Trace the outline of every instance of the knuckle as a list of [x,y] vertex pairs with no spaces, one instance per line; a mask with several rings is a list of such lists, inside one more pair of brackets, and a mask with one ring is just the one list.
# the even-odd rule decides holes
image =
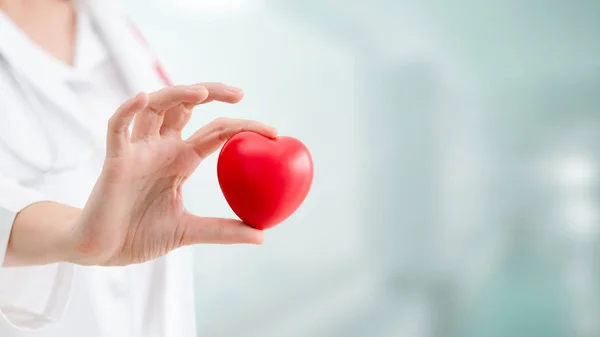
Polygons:
[[216,128],[222,128],[229,124],[231,120],[230,118],[222,117],[217,117],[213,122],[213,123]]
[[212,122],[212,127],[214,131],[220,134],[226,132],[226,131],[229,127],[231,124],[231,119],[224,117],[219,117]]
[[160,116],[164,115],[164,111],[161,109],[159,109],[149,104],[147,107],[148,110],[155,115]]
[[[176,85],[168,88],[170,88],[170,93],[174,96],[180,96],[188,90],[191,86],[185,85]],[[170,97],[173,99],[176,97]]]
[[214,131],[218,136],[219,140],[224,142],[228,140],[234,132],[235,127],[232,127],[236,120],[232,119],[223,117],[218,117],[214,122]]

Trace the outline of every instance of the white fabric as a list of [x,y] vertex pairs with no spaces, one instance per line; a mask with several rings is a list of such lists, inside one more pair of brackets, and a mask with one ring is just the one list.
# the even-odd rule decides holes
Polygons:
[[[61,63],[29,40],[7,16],[0,12],[0,263],[3,259],[15,214],[31,203],[43,200],[52,200],[78,207],[83,206],[98,176],[103,162],[106,124],[109,117],[123,101],[141,91],[152,91],[164,86],[154,67],[154,57],[110,1],[102,0],[80,1],[74,67]],[[187,249],[181,249],[155,261],[127,267],[83,267],[65,263],[36,267],[0,268],[0,337],[128,336],[195,337],[195,323],[191,252]]]

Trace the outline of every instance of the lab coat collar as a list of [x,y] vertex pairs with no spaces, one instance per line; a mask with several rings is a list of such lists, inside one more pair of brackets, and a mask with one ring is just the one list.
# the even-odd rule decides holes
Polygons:
[[52,57],[48,57],[42,49],[38,47],[8,18],[4,12],[0,11],[1,18],[0,23],[0,55],[9,67],[13,68],[12,73],[19,77],[18,81],[24,80],[38,94],[42,95],[46,98],[61,111],[68,115],[72,120],[78,124],[89,134],[96,138],[101,136],[93,122],[82,113],[83,109],[74,95],[67,86],[66,79],[75,77],[73,69],[57,60],[51,67],[45,67],[49,62],[53,62]]
[[[115,1],[109,0],[79,0],[78,5],[82,11],[87,11],[94,27],[108,51],[109,56],[117,67],[130,97],[141,91],[152,92],[165,86],[156,72],[155,59],[145,43],[137,36],[129,22],[122,14]],[[24,47],[15,44],[30,43],[29,39],[14,39],[12,34],[23,34],[17,27],[0,27],[0,55],[21,75],[41,94],[46,97],[63,112],[67,114],[96,139],[104,137],[104,129],[100,128],[90,119],[81,113],[82,109],[77,100],[64,82],[66,76],[73,77],[67,72],[72,71],[67,65],[45,69],[42,62],[36,62],[33,58],[43,56],[19,52]],[[5,20],[0,20],[6,25],[13,23],[5,16]],[[0,15],[7,15],[0,11]]]
[[90,72],[107,59],[107,54],[104,48],[98,43],[97,39],[89,39],[88,37],[96,32],[90,32],[90,19],[89,14],[77,7],[76,40],[74,53],[73,66],[68,65],[52,56],[47,51],[35,44],[4,12],[0,10],[0,50],[2,55],[8,63],[26,77],[45,82],[52,82],[56,85],[67,82],[73,82],[84,83],[89,77]]
[[36,45],[12,20],[12,19],[0,9],[0,54],[10,65],[28,78],[33,78],[39,81],[59,83],[64,79],[70,77],[74,70],[51,55],[45,50]]
[[[14,38],[23,32],[0,10],[5,20],[0,20],[0,62],[4,61],[9,68],[9,72],[15,75],[19,81],[28,87],[24,89],[35,91],[32,94],[44,97],[45,101],[55,106],[56,110],[71,118],[81,129],[82,134],[89,135],[95,147],[103,147],[105,143],[105,127],[96,123],[95,119],[87,117],[79,101],[65,81],[65,77],[71,77],[69,66],[59,67],[51,67],[53,70],[43,66],[48,62],[37,62],[31,59],[35,53],[25,53],[29,48],[23,48],[17,44],[33,43],[28,39]],[[155,58],[144,41],[138,37],[125,17],[120,16],[122,12],[118,9],[112,0],[80,0],[78,4],[83,12],[87,12],[94,28],[97,32],[104,45],[109,57],[117,68],[128,91],[129,96],[133,96],[141,91],[151,92],[159,89],[165,85],[155,67]],[[38,157],[39,151],[30,153],[26,151],[24,157],[29,157],[27,161],[35,164],[40,168],[46,168],[47,162]],[[10,112],[13,108],[9,100],[1,101],[2,94],[0,91],[0,101]],[[16,139],[9,139],[8,146],[14,149],[19,149],[19,144],[15,144]],[[11,123],[3,123],[2,128],[9,128]],[[38,149],[44,146],[43,142],[39,147],[33,147]]]

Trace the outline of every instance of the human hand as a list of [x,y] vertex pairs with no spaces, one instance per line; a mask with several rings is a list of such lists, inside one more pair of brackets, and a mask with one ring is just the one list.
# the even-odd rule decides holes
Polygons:
[[[154,259],[182,246],[205,243],[228,244],[242,243],[261,244],[264,239],[263,233],[237,220],[196,216],[186,211],[182,197],[182,186],[206,156],[216,151],[232,136],[241,131],[253,131],[269,137],[276,137],[275,129],[255,121],[220,118],[204,126],[187,139],[182,139],[181,131],[190,119],[192,110],[196,105],[214,101],[237,103],[243,96],[242,91],[217,83],[206,83],[197,85],[168,87],[151,94],[141,93],[123,104],[111,118],[108,125],[107,152],[103,170],[85,206],[75,221],[70,231],[73,250],[67,255],[70,262],[87,265],[128,265]],[[136,117],[131,134],[128,128]]]

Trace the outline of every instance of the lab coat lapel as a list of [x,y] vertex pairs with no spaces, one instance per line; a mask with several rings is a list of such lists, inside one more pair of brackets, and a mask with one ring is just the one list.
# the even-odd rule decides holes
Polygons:
[[[65,114],[80,127],[94,136],[98,135],[97,128],[88,117],[86,118],[85,112],[74,94],[67,86],[62,78],[49,75],[43,64],[35,62],[35,59],[30,59],[9,49],[11,46],[10,41],[4,41],[0,40],[0,52],[4,57],[9,66],[14,68],[16,74],[23,77],[24,83],[36,91],[36,93],[48,100],[49,103],[55,106],[57,110]],[[20,39],[15,39],[14,43],[19,43]]]
[[143,40],[135,33],[134,28],[127,19],[123,17],[120,10],[113,1],[87,0],[86,5],[99,33],[103,40],[113,61],[117,67],[128,90],[131,97],[141,91],[151,92],[159,89],[164,86],[156,72],[154,61],[155,59]]
[[[80,4],[84,6],[91,18],[96,29],[107,49],[111,58],[121,75],[130,97],[141,91],[151,92],[159,89],[165,85],[160,76],[156,71],[155,58],[144,41],[138,37],[130,24],[122,15],[113,0],[81,0]],[[26,86],[31,86],[35,93],[57,108],[55,109],[75,123],[74,127],[80,129],[82,135],[90,136],[96,145],[103,146],[105,135],[105,127],[97,125],[92,118],[87,118],[84,108],[77,97],[62,79],[54,76],[49,76],[47,70],[42,65],[14,52],[15,47],[7,42],[14,42],[20,39],[0,39],[0,53],[9,67],[14,68],[15,72]],[[45,148],[46,139],[41,136],[38,142],[32,135],[27,144],[36,148]],[[50,165],[38,155],[31,153],[29,162],[35,162],[40,168]],[[20,153],[30,153],[22,149],[14,141],[9,139],[11,148],[19,149]],[[38,131],[29,134],[42,134]],[[6,126],[15,124],[6,122]],[[8,110],[15,110],[9,106]]]
[[86,116],[84,109],[79,100],[71,90],[67,86],[65,83],[46,83],[34,81],[34,85],[38,86],[42,94],[46,96],[51,102],[51,103],[57,107],[57,111],[64,113],[80,127],[84,128],[84,134],[88,134],[95,138],[102,136],[103,129],[99,129],[97,125],[94,125],[92,120]]

